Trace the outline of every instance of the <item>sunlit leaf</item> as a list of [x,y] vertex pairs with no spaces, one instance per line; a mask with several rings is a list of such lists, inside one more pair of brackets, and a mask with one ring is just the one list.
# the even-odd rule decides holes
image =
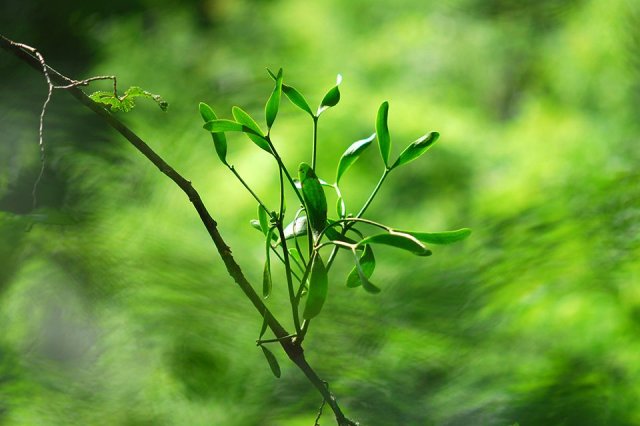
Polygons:
[[260,228],[265,235],[268,233],[270,226],[269,214],[268,213],[264,208],[262,205],[258,205],[258,216],[259,224]]
[[336,183],[339,183],[341,177],[369,146],[374,139],[376,135],[375,133],[369,137],[365,139],[354,142],[343,154],[339,161],[336,176]]
[[393,168],[406,164],[416,159],[425,153],[437,140],[439,136],[439,132],[430,132],[412,143],[402,152],[392,167]]
[[267,126],[269,128],[271,128],[274,122],[278,112],[279,108],[282,89],[283,71],[281,67],[277,75],[274,89],[266,104],[265,109],[265,114]]
[[157,103],[160,108],[165,112],[168,108],[168,104],[161,96],[148,92],[137,86],[133,86],[125,91],[124,95],[118,97],[114,92],[102,91],[98,91],[91,94],[89,98],[96,102],[101,104],[113,112],[128,112],[135,107],[135,98],[141,97],[150,99]]
[[[374,255],[372,249],[370,245],[365,245],[364,249],[359,261],[361,267],[362,273],[366,278],[370,278],[374,271],[376,264]],[[357,267],[354,266],[347,278],[347,287],[357,287],[363,283],[360,278],[360,274]]]
[[299,167],[299,179],[301,183],[303,199],[304,199],[308,220],[313,234],[316,236],[323,230],[326,225],[327,217],[327,203],[324,191],[321,184],[314,171],[307,163],[302,163]]
[[[223,164],[228,165],[226,160],[227,150],[227,142],[226,137],[224,133],[211,133],[212,138],[216,152],[219,158]],[[202,102],[199,105],[199,110],[202,117],[205,122],[210,122],[217,119],[217,117],[212,108],[208,105]]]
[[388,233],[378,234],[364,238],[364,239],[358,242],[358,246],[363,246],[366,244],[383,244],[409,251],[417,255],[424,256],[431,255],[431,251],[426,248],[419,240],[410,234],[394,231]]
[[342,196],[338,196],[336,203],[336,211],[338,215],[339,218],[345,218],[347,213],[346,208],[346,206],[344,200]]
[[355,264],[355,268],[358,275],[360,282],[365,290],[366,291],[375,294],[380,292],[380,289],[372,283],[367,275],[361,264],[356,251],[354,248],[353,252]]
[[203,127],[213,133],[220,133],[229,131],[234,132],[242,132],[248,135],[254,143],[267,152],[271,154],[271,150],[267,141],[262,136],[260,133],[248,126],[232,120],[222,119],[215,119],[205,123]]
[[336,85],[328,91],[322,100],[319,108],[317,112],[318,116],[323,112],[330,107],[336,106],[340,99],[340,95],[339,86],[342,81],[342,77],[339,73],[336,80]]
[[250,225],[255,229],[261,232],[263,232],[261,225],[259,220],[253,219],[250,221]]
[[328,275],[324,264],[320,256],[316,255],[314,258],[309,279],[308,291],[303,314],[303,318],[307,319],[311,319],[319,314],[325,302],[328,291]]
[[468,237],[472,233],[471,229],[467,228],[463,228],[458,230],[432,233],[417,232],[411,231],[398,231],[404,233],[411,235],[420,241],[424,243],[437,244],[448,244],[463,240]]
[[[303,95],[297,90],[293,87],[282,83],[282,90],[289,100],[295,105],[304,111],[308,112],[313,118],[313,113],[311,109]],[[269,73],[274,80],[277,80],[277,76],[268,70]]]
[[300,216],[286,226],[284,230],[284,234],[286,241],[294,237],[305,235],[307,234],[307,220],[306,216]]
[[377,114],[376,125],[376,132],[378,140],[380,151],[385,165],[388,165],[389,156],[390,154],[391,142],[390,135],[388,127],[388,116],[389,104],[385,101],[380,106]]
[[281,374],[280,366],[279,365],[277,360],[272,352],[263,345],[260,345],[261,348],[269,365],[272,372],[276,378],[280,378]]
[[235,106],[232,109],[232,114],[236,121],[249,128],[253,130],[257,134],[251,133],[246,133],[247,136],[258,146],[267,152],[271,152],[268,144],[263,136],[257,136],[260,135],[264,135],[258,124],[250,115],[239,107]]

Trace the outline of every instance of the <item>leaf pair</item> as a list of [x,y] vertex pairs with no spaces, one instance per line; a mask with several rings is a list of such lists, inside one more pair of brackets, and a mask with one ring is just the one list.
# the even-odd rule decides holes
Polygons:
[[[303,95],[298,90],[291,86],[281,83],[281,90],[293,104],[302,110],[308,113],[312,118],[316,119],[323,112],[327,109],[336,105],[340,99],[340,95],[339,86],[342,81],[342,77],[339,73],[336,80],[336,85],[329,90],[325,95],[322,100],[316,114],[314,115],[311,108]],[[277,81],[278,77],[268,70],[269,73],[272,78]]]
[[376,133],[378,137],[379,148],[384,164],[388,169],[392,169],[408,163],[416,159],[425,153],[437,140],[439,136],[439,132],[429,132],[412,143],[404,150],[393,164],[389,167],[389,160],[391,148],[391,139],[388,124],[388,118],[389,104],[385,100],[381,105],[378,111],[376,121]]

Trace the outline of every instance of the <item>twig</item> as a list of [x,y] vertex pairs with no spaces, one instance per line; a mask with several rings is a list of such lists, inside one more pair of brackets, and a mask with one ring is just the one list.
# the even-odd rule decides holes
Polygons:
[[52,81],[68,86],[66,90],[80,102],[100,116],[126,139],[143,155],[178,186],[189,198],[216,247],[229,274],[265,320],[287,354],[319,392],[332,409],[339,426],[357,426],[357,424],[344,416],[335,398],[305,359],[303,347],[293,338],[286,338],[290,335],[268,309],[246,278],[241,269],[233,257],[231,250],[218,231],[216,222],[206,208],[201,198],[190,182],[175,170],[148,145],[130,129],[104,108],[93,101],[78,88],[82,81],[72,80],[59,73],[49,66],[34,53],[35,49],[12,41],[0,34],[0,47],[10,52],[34,68],[44,73],[52,88]]

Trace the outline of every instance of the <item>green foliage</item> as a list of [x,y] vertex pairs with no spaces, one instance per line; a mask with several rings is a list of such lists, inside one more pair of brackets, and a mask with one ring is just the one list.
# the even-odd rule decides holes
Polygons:
[[128,112],[134,108],[136,98],[144,98],[153,100],[160,107],[162,111],[167,111],[168,107],[168,103],[160,96],[146,91],[141,88],[136,86],[133,86],[126,90],[123,96],[117,96],[115,92],[97,91],[88,96],[94,101],[101,104],[109,109],[113,112]]
[[[469,236],[469,229],[436,233],[400,231],[362,217],[392,170],[409,163],[424,154],[438,138],[438,132],[428,133],[411,144],[403,151],[393,165],[389,167],[391,142],[388,126],[388,103],[384,102],[379,109],[375,123],[376,132],[367,138],[352,143],[340,157],[335,173],[335,183],[331,184],[318,177],[316,170],[317,125],[321,112],[339,103],[341,76],[323,98],[315,116],[311,111],[305,98],[300,92],[283,82],[283,69],[275,75],[268,71],[276,84],[266,103],[265,116],[269,133],[264,135],[256,121],[240,107],[234,106],[232,112],[234,120],[218,119],[206,104],[200,103],[201,116],[205,122],[203,127],[214,135],[222,135],[226,132],[243,132],[260,147],[272,153],[279,171],[279,185],[280,199],[279,208],[271,211],[238,173],[220,157],[258,202],[258,220],[251,220],[251,225],[265,235],[266,258],[263,271],[263,297],[270,297],[273,288],[271,253],[276,253],[284,268],[297,338],[304,339],[310,321],[318,316],[326,302],[329,290],[329,271],[338,252],[344,250],[352,253],[354,266],[347,278],[347,288],[361,287],[368,293],[377,294],[382,290],[370,281],[376,265],[373,247],[379,245],[400,249],[421,256],[428,256],[433,253],[424,244],[445,244],[459,241]],[[298,179],[294,180],[272,142],[271,128],[278,114],[282,91],[296,107],[310,114],[313,120],[312,165],[302,161],[298,169]],[[349,213],[343,196],[338,185],[345,174],[377,137],[384,164],[380,181],[372,190],[367,200],[357,213]],[[285,190],[287,185],[303,205],[293,218],[285,222],[286,213]],[[329,218],[326,189],[336,193],[338,218]],[[384,229],[383,233],[366,235],[366,228],[371,226]],[[268,352],[264,352],[275,375],[274,359]],[[321,249],[331,246],[332,250],[325,261]],[[302,318],[297,317],[303,303]],[[294,265],[303,276],[294,273]],[[265,332],[261,329],[260,340]],[[304,256],[303,245],[307,250]],[[300,326],[301,318],[305,322]]]

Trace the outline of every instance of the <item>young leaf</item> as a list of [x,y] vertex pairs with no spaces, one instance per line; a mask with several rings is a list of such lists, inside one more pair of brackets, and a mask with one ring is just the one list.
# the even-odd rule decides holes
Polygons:
[[[211,133],[212,138],[216,152],[218,156],[222,163],[228,166],[226,159],[227,151],[227,142],[226,137],[224,133]],[[212,108],[208,105],[202,102],[199,105],[199,110],[202,117],[205,122],[209,122],[218,119]]]
[[267,126],[270,130],[274,122],[278,112],[279,108],[282,89],[283,71],[281,67],[276,77],[275,87],[265,107],[265,114]]
[[266,236],[266,257],[265,264],[263,272],[263,297],[266,298],[270,295],[272,287],[272,282],[270,260],[271,242],[273,234],[276,228],[274,227],[268,229]]
[[270,227],[270,222],[268,213],[264,208],[262,205],[258,205],[258,211],[259,229],[265,234],[263,235],[267,235],[268,232]]
[[380,289],[372,283],[369,280],[361,264],[356,251],[354,248],[353,253],[355,261],[355,266],[359,279],[362,284],[365,291],[375,294],[379,293]]
[[255,229],[261,232],[263,232],[260,221],[255,219],[251,219],[253,220],[250,220],[250,225]]
[[326,225],[327,217],[327,203],[324,191],[320,182],[313,169],[307,163],[301,163],[299,167],[299,179],[301,183],[302,190],[302,194],[307,212],[308,220],[313,234],[316,236],[323,230]]
[[[297,90],[293,87],[282,83],[282,90],[289,100],[295,105],[304,111],[308,112],[313,118],[313,113],[311,109],[303,95]],[[273,74],[269,69],[268,72],[272,78],[277,81],[277,76]]]
[[309,279],[308,293],[303,314],[303,318],[308,320],[313,318],[319,314],[326,299],[328,291],[328,278],[327,271],[320,256],[316,255],[314,258]]
[[360,156],[364,151],[365,149],[369,147],[374,138],[375,138],[376,134],[374,133],[369,137],[365,139],[357,141],[350,145],[349,147],[343,154],[339,161],[336,176],[336,183],[339,183],[341,177]]
[[358,246],[362,246],[366,244],[381,244],[388,245],[406,250],[420,256],[427,256],[432,254],[417,238],[409,234],[395,231],[392,231],[388,233],[378,234],[364,238],[364,239],[358,242]]
[[437,244],[448,244],[456,242],[464,239],[468,237],[471,233],[471,229],[467,228],[463,228],[458,230],[441,232],[433,233],[428,233],[409,231],[398,231],[404,233],[411,235],[420,241],[424,243]]
[[263,345],[260,345],[260,346],[269,365],[272,372],[276,378],[280,378],[281,374],[281,371],[278,362],[273,353],[269,350]]
[[307,220],[306,216],[300,216],[286,226],[284,230],[284,235],[286,240],[299,236],[306,235],[307,233]]
[[340,99],[340,95],[339,86],[342,81],[342,77],[339,73],[336,80],[336,84],[333,88],[329,90],[322,100],[319,108],[316,115],[318,116],[324,111],[330,107],[334,106],[338,103]]
[[396,161],[391,168],[395,168],[408,163],[416,159],[425,153],[437,140],[439,136],[439,132],[430,132],[412,143],[402,152]]
[[263,320],[258,339],[261,339],[264,335],[265,334],[268,327],[268,323],[266,317],[267,316],[263,317]]
[[[365,245],[363,253],[359,260],[360,265],[361,267],[362,273],[366,278],[370,278],[375,268],[376,264],[373,252],[370,245]],[[360,272],[359,274],[358,269],[355,265],[347,278],[347,283],[346,283],[348,287],[357,287],[363,283],[360,277]]]
[[345,218],[347,214],[346,207],[344,200],[342,196],[338,196],[336,204],[336,210],[339,218]]
[[221,133],[229,131],[246,133],[250,137],[252,141],[262,149],[271,154],[271,150],[268,143],[260,133],[248,126],[232,120],[222,119],[215,119],[205,123],[203,127],[207,130],[213,133]]
[[388,115],[389,105],[387,100],[380,105],[377,115],[376,124],[376,131],[380,150],[385,166],[388,166],[389,155],[390,153],[391,141],[389,132],[388,127]]

